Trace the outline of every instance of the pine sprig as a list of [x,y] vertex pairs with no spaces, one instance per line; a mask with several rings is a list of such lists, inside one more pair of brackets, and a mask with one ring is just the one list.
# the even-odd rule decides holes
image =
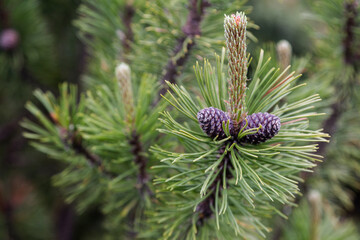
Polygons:
[[[197,73],[198,81],[207,84],[200,85],[205,95],[195,101],[180,101],[179,99],[189,98],[188,93],[175,85],[171,85],[175,91],[171,99],[166,98],[169,102],[190,119],[193,123],[185,125],[174,120],[169,113],[164,113],[162,121],[166,128],[159,131],[179,137],[183,140],[186,153],[177,153],[164,150],[158,147],[152,150],[161,157],[164,164],[155,168],[166,169],[174,174],[168,178],[158,178],[155,183],[164,185],[169,190],[174,192],[175,196],[170,197],[168,193],[161,193],[160,198],[164,197],[173,199],[176,206],[181,203],[183,199],[193,199],[188,202],[182,213],[178,212],[182,217],[193,219],[189,224],[187,230],[201,239],[203,228],[209,229],[206,224],[214,225],[215,230],[221,228],[220,232],[233,230],[239,235],[245,236],[249,233],[235,219],[245,217],[249,220],[264,217],[266,210],[269,214],[275,210],[269,202],[276,201],[288,204],[297,192],[298,193],[296,173],[300,171],[308,171],[320,157],[315,154],[316,146],[312,144],[306,145],[308,141],[325,141],[326,134],[317,131],[307,130],[307,117],[318,115],[305,110],[306,114],[296,110],[310,105],[319,100],[318,97],[306,99],[277,108],[282,122],[294,119],[299,121],[289,122],[283,125],[279,135],[260,145],[243,145],[236,141],[227,139],[217,141],[205,136],[195,122],[195,113],[192,109],[198,109],[202,106],[209,106],[208,103],[219,103],[218,96],[213,93],[223,91],[216,86],[224,86],[224,79],[215,77],[224,75],[217,72],[223,67],[213,68],[206,60],[203,74],[199,74],[199,66],[195,68]],[[261,72],[264,66],[261,60],[253,76],[257,76],[252,84],[263,85],[262,93],[266,93],[276,85],[276,80],[280,74],[276,73],[274,77],[268,77],[271,73]],[[290,83],[286,82],[286,86],[281,88],[277,97],[266,99],[266,103],[270,105],[269,109],[277,104],[284,97],[292,92],[293,78],[289,77]],[[247,222],[260,233],[269,230],[258,220]],[[248,99],[254,99],[249,109],[257,108],[263,104],[263,98],[256,98],[249,93]],[[178,233],[172,227],[171,213],[167,212],[169,223],[165,224],[165,228],[170,228],[174,230],[167,238],[172,238]],[[259,212],[257,202],[260,198],[263,205],[262,210],[265,212]],[[217,55],[217,62],[221,62],[221,58]],[[177,231],[185,231],[185,226]],[[207,68],[215,71],[207,72]],[[232,224],[226,226],[227,221]],[[219,85],[217,81],[223,81]],[[209,218],[214,215],[215,219]],[[284,112],[290,114],[285,116]]]
[[[133,83],[139,82],[141,84],[136,88],[131,88],[128,82],[122,82],[121,88],[118,81],[123,79],[113,79],[111,87],[104,85],[93,93],[89,91],[87,99],[90,112],[84,117],[83,124],[81,128],[84,133],[84,137],[93,145],[97,152],[108,159],[111,169],[116,172],[118,177],[115,178],[107,195],[106,201],[104,205],[104,211],[111,216],[106,220],[106,225],[110,226],[113,233],[119,232],[123,236],[125,231],[134,234],[138,234],[145,224],[144,211],[152,206],[155,200],[153,196],[154,189],[151,183],[152,176],[149,172],[149,166],[153,166],[155,159],[148,151],[150,144],[161,141],[156,130],[159,126],[158,118],[160,112],[164,110],[166,106],[163,101],[153,108],[152,104],[159,89],[159,84],[157,84],[154,76],[147,74],[143,74],[139,80],[131,81]],[[133,114],[129,114],[129,96],[137,96],[133,98]],[[120,232],[118,225],[124,225],[123,232]],[[131,93],[127,92],[124,96],[124,89],[132,91]]]
[[[98,85],[96,91],[89,91],[78,100],[76,88],[71,86],[69,91],[65,83],[61,88],[59,101],[50,93],[34,92],[46,110],[47,114],[45,114],[31,102],[27,106],[28,110],[37,118],[40,124],[27,120],[21,125],[28,130],[24,135],[32,140],[32,146],[56,159],[67,163],[67,168],[54,178],[54,184],[64,189],[68,202],[75,202],[79,211],[83,213],[90,205],[99,204],[103,210],[108,215],[106,223],[111,228],[111,233],[123,234],[131,232],[136,234],[144,225],[144,209],[152,205],[153,197],[153,188],[151,184],[151,176],[148,172],[150,163],[152,165],[155,160],[148,150],[151,144],[155,142],[161,142],[155,129],[159,127],[158,117],[160,112],[165,110],[166,104],[162,102],[153,108],[152,104],[159,88],[154,77],[147,74],[143,75],[140,86],[135,90],[130,87],[130,79],[124,79],[121,74],[120,79],[113,77],[112,86]],[[129,114],[128,96],[139,96],[131,100],[133,113]],[[118,81],[122,81],[121,88]],[[120,229],[117,225],[122,225]]]
[[68,193],[67,198],[68,203],[80,199],[86,199],[86,201],[78,201],[78,210],[81,212],[97,202],[103,193],[105,188],[103,184],[96,184],[96,182],[104,183],[111,180],[114,176],[114,173],[108,169],[108,164],[96,154],[92,150],[89,146],[87,141],[84,141],[83,136],[79,130],[79,126],[82,120],[80,116],[85,110],[84,100],[83,95],[79,101],[76,87],[71,85],[64,84],[60,86],[60,97],[57,101],[54,95],[48,92],[44,93],[39,90],[35,90],[35,95],[45,109],[45,113],[32,103],[27,103],[26,107],[37,119],[38,123],[25,119],[21,125],[28,131],[24,133],[25,137],[31,140],[31,145],[37,149],[53,158],[67,163],[68,167],[54,178],[54,184],[63,188]]
[[[169,84],[173,92],[165,99],[189,120],[185,123],[177,122],[168,111],[161,116],[165,128],[159,131],[178,137],[184,145],[184,152],[168,151],[156,146],[152,151],[162,159],[163,165],[153,167],[157,169],[168,169],[169,177],[158,177],[154,182],[165,189],[158,192],[159,198],[163,203],[155,214],[156,218],[163,225],[165,239],[177,239],[182,232],[190,239],[206,239],[210,232],[216,236],[246,236],[257,234],[263,235],[269,229],[261,223],[261,218],[267,217],[276,212],[272,202],[289,203],[299,191],[297,184],[298,180],[297,173],[301,171],[309,171],[322,156],[316,155],[316,145],[308,142],[327,141],[328,134],[308,129],[308,118],[319,115],[311,110],[311,105],[321,99],[316,95],[290,103],[279,102],[298,88],[294,83],[298,77],[292,73],[286,76],[287,68],[282,72],[273,68],[268,69],[269,60],[264,62],[264,54],[262,50],[254,73],[245,99],[249,113],[267,111],[277,115],[283,124],[278,135],[258,145],[240,143],[242,138],[258,132],[261,127],[247,130],[241,128],[236,135],[230,133],[230,125],[223,122],[223,130],[228,133],[228,138],[222,139],[205,136],[196,119],[197,111],[204,107],[218,107],[218,111],[226,111],[223,101],[226,95],[227,82],[223,70],[224,50],[221,57],[216,56],[216,68],[205,59],[203,68],[196,65],[195,72],[199,85],[201,95],[194,100],[184,87]],[[175,215],[169,210],[176,205],[177,209],[176,220],[174,220]]]

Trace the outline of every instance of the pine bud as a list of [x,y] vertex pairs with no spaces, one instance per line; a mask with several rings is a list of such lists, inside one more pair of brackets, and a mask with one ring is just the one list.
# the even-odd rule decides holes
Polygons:
[[129,66],[125,63],[121,63],[116,67],[115,74],[118,81],[122,97],[124,107],[127,115],[126,117],[126,121],[130,123],[132,122],[134,114],[134,106],[133,93],[131,81],[131,71]]
[[13,29],[9,28],[8,29],[4,29],[0,34],[0,48],[6,50],[11,50],[15,49],[18,45],[19,41],[19,35],[17,31]]
[[283,70],[287,68],[290,64],[291,62],[292,52],[292,48],[290,43],[286,40],[282,40],[277,43],[276,48],[278,59],[280,66],[281,70]]
[[229,16],[225,16],[224,22],[225,36],[228,55],[229,73],[229,113],[234,125],[235,131],[239,130],[239,125],[246,116],[245,101],[245,96],[247,76],[247,53],[246,34],[247,18],[243,12],[240,13],[238,12]]
[[241,124],[242,129],[245,125],[247,119],[248,123],[248,124],[244,130],[246,130],[254,128],[258,128],[261,123],[261,128],[259,129],[257,133],[247,135],[240,140],[242,142],[254,144],[258,144],[266,141],[270,139],[276,135],[280,129],[281,125],[280,120],[280,118],[274,115],[273,115],[266,112],[264,113],[255,113],[246,117],[246,121],[245,119]]
[[125,63],[120,63],[116,68],[115,73],[121,87],[128,86],[130,83],[131,85],[131,71],[129,65]]
[[217,135],[219,140],[220,139],[226,138],[226,135],[223,129],[223,122],[227,123],[228,120],[230,120],[229,129],[231,131],[233,127],[232,121],[231,120],[228,114],[216,108],[211,107],[200,110],[197,115],[197,116],[200,126],[205,133],[210,137],[215,138]]

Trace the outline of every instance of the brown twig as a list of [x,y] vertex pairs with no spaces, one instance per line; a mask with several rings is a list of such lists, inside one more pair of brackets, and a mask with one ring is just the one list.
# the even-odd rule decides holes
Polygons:
[[[178,68],[184,66],[192,48],[195,44],[195,37],[201,35],[200,24],[204,15],[205,8],[210,5],[208,1],[204,0],[189,0],[189,4],[188,8],[189,10],[189,14],[186,22],[182,29],[184,36],[178,39],[177,43],[175,47],[172,55],[168,61],[166,66],[164,70],[164,74],[161,80],[162,87],[160,91],[159,90],[159,95],[164,95],[167,91],[167,86],[165,81],[169,81],[171,83],[175,83],[178,75]],[[177,57],[184,47],[186,48],[186,52],[180,57],[174,59],[175,55]]]
[[135,14],[135,10],[132,4],[131,3],[127,3],[124,10],[122,19],[125,26],[125,36],[123,40],[123,45],[125,53],[128,53],[130,50],[131,46],[131,42],[133,42],[134,35],[131,24],[132,22],[132,20]]
[[104,168],[102,161],[99,156],[96,155],[90,152],[83,144],[81,139],[79,139],[75,136],[73,136],[73,137],[71,140],[73,149],[79,154],[85,156],[85,157],[91,165],[100,168],[103,172]]

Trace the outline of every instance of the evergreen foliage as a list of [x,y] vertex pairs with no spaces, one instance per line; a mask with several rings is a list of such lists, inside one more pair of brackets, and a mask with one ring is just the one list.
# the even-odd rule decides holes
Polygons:
[[[61,85],[60,90],[61,95],[58,100],[49,92],[36,91],[35,95],[46,110],[44,113],[32,103],[27,103],[27,109],[38,118],[39,124],[26,120],[21,125],[29,131],[24,135],[33,141],[33,146],[52,157],[67,163],[68,167],[54,178],[54,184],[64,189],[68,202],[75,202],[80,213],[99,203],[106,217],[105,224],[113,238],[120,235],[131,239],[144,227],[144,209],[149,208],[156,199],[151,185],[152,177],[148,172],[149,166],[155,165],[155,160],[148,150],[153,143],[161,144],[166,138],[159,138],[155,130],[159,127],[158,114],[163,111],[166,103],[157,99],[160,86],[158,79],[163,73],[159,71],[150,71],[145,73],[146,68],[136,68],[142,65],[141,60],[134,60],[133,56],[137,56],[135,46],[146,46],[137,42],[136,37],[124,39],[124,33],[128,37],[133,25],[126,25],[126,17],[133,21],[134,29],[138,27],[148,32],[154,33],[145,21],[148,13],[162,15],[163,11],[154,12],[154,7],[158,8],[160,1],[150,7],[138,7],[137,2],[133,5],[109,0],[108,4],[100,4],[96,1],[86,1],[80,8],[81,18],[75,23],[80,29],[80,35],[84,42],[88,44],[92,58],[89,64],[89,71],[84,78],[89,91],[77,98],[78,93],[73,86]],[[179,36],[179,43],[187,44],[195,39],[195,33],[190,33],[185,29],[196,20],[200,23],[193,14],[197,11],[189,9],[189,23],[184,23],[182,36],[187,36],[188,41]],[[135,62],[138,64],[131,64],[131,74],[119,74],[119,68],[114,75],[115,67],[119,61]],[[187,56],[177,56],[181,61],[168,68],[165,66],[175,79]],[[177,17],[180,11],[186,11],[183,7],[184,2],[175,2],[172,12],[173,17]],[[170,49],[174,48],[172,40],[168,45],[157,43],[159,48],[166,46]],[[103,22],[106,27],[101,27],[93,22]],[[153,70],[160,65],[151,62]],[[215,10],[214,15],[220,16],[224,14]],[[117,18],[120,9],[123,19]],[[190,1],[191,7],[198,1]],[[202,33],[196,32],[196,39]],[[208,6],[203,2],[203,8]]]
[[[357,138],[359,127],[353,113],[358,112],[359,98],[353,86],[358,83],[356,43],[358,18],[356,0],[343,1],[339,0],[323,1],[315,10],[327,28],[315,42],[317,62],[308,64],[305,78],[296,72],[304,70],[308,59],[291,59],[291,45],[281,45],[283,52],[276,61],[274,46],[247,54],[247,45],[257,41],[250,31],[258,27],[244,16],[252,9],[243,5],[246,1],[191,0],[121,1],[84,0],[78,9],[79,17],[75,22],[79,36],[86,46],[89,57],[83,80],[85,91],[79,91],[75,85],[65,83],[60,85],[59,94],[35,90],[36,103],[28,102],[25,108],[33,115],[21,123],[25,136],[37,150],[64,164],[65,169],[53,177],[52,182],[65,194],[67,203],[74,204],[79,214],[100,207],[106,232],[98,234],[106,239],[264,239],[272,229],[269,220],[276,215],[287,218],[280,207],[297,205],[301,189],[308,183],[297,185],[310,175],[314,166],[326,156],[325,162],[310,181],[311,188],[318,187],[326,199],[336,199],[348,208],[352,207],[351,191],[359,188],[358,143]],[[28,70],[42,81],[55,75],[56,60],[50,59],[53,40],[40,22],[35,22],[32,30],[39,34],[27,35],[19,28],[20,44],[14,51],[0,51],[0,75],[10,79],[13,72]],[[281,239],[306,239],[313,234],[316,226],[320,239],[357,239],[352,223],[340,223],[326,202],[310,198],[310,207],[304,200],[291,217],[289,229],[284,229]],[[15,18],[25,12],[34,13],[37,7],[34,0],[15,8],[17,0],[5,1],[6,7],[20,12]],[[315,208],[324,211],[312,228],[303,222]],[[32,43],[48,46],[46,53],[41,48],[38,65],[28,44]],[[17,64],[22,58],[34,60],[34,66]],[[328,127],[327,120],[322,124],[319,120],[327,118],[336,123],[334,129]],[[327,147],[328,133],[335,136],[331,146]],[[326,193],[329,179],[335,194]],[[313,85],[315,80],[323,82],[317,90]],[[333,227],[338,229],[334,235],[325,230]],[[329,100],[322,103],[318,91]],[[295,231],[302,231],[302,235],[293,236]],[[331,54],[337,61],[327,61]],[[329,112],[329,117],[324,116],[323,111]],[[294,67],[288,66],[292,60]],[[344,35],[337,34],[341,29]]]

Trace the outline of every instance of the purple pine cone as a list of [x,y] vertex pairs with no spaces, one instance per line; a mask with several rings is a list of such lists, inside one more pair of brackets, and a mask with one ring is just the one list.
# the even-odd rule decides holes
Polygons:
[[198,112],[197,116],[200,126],[205,133],[210,137],[214,138],[218,135],[218,139],[222,139],[226,138],[226,135],[222,127],[222,122],[225,121],[225,123],[230,119],[230,123],[229,128],[231,132],[231,130],[233,126],[233,124],[230,118],[228,114],[223,111],[213,107],[209,107],[201,110]]
[[[262,127],[257,133],[248,135],[244,137],[239,141],[252,144],[258,144],[266,141],[270,139],[276,135],[279,131],[281,126],[280,119],[280,118],[274,115],[273,115],[266,112],[264,113],[255,113],[246,117],[248,124],[246,128],[244,130],[250,129],[253,128],[258,128],[261,123]],[[246,122],[245,119],[241,124],[240,129],[241,129],[245,126]]]

